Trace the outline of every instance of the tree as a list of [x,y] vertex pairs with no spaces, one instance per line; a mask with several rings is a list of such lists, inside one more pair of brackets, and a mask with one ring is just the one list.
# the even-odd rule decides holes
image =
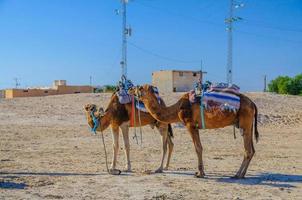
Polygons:
[[297,95],[302,94],[302,74],[298,74],[293,78],[291,78],[287,76],[279,76],[275,79],[270,82],[268,86],[270,92],[275,92],[281,94],[288,94]]
[[270,92],[274,92],[282,94],[286,94],[287,92],[288,82],[290,81],[290,77],[286,76],[278,76],[278,77],[270,82],[268,86]]

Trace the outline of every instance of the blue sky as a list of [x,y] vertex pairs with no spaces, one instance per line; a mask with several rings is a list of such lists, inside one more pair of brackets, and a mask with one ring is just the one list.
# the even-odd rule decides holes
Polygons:
[[[113,84],[118,82],[121,71],[119,63],[121,55],[121,16],[117,16],[113,10],[120,8],[120,0],[0,0],[0,88],[14,87],[14,77],[19,79],[22,87],[33,86],[48,86],[56,79],[65,79],[71,84],[89,84],[89,77],[92,76],[94,85]],[[164,69],[200,70],[200,58],[204,62],[203,69],[208,72],[205,79],[216,82],[225,82],[225,75],[227,40],[224,21],[228,11],[228,0],[188,0],[184,1],[166,0],[132,0],[128,6],[128,24],[133,28],[133,36],[129,39],[128,56],[128,76],[135,84],[150,83],[152,71]],[[255,91],[263,89],[263,75],[267,75],[269,80],[279,75],[286,75],[293,76],[302,72],[302,0],[241,0],[246,5],[241,9],[236,9],[236,15],[244,19],[234,25],[233,80],[245,91]]]

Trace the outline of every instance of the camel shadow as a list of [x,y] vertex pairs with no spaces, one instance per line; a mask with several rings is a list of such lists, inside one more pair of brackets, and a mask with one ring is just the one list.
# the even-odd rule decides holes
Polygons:
[[[52,177],[59,176],[57,177],[74,176],[99,176],[110,175],[106,172],[94,173],[77,173],[59,172],[0,172],[0,177],[5,178],[17,178],[21,176],[47,176]],[[122,172],[119,176],[128,176],[132,174],[127,172]]]
[[28,186],[24,183],[17,183],[9,181],[4,181],[2,182],[1,180],[0,185],[0,189],[26,189],[24,188]]
[[261,185],[275,187],[293,188],[297,187],[293,184],[302,183],[302,175],[287,174],[275,173],[260,173],[262,174],[252,176],[248,176],[242,179],[237,179],[229,177],[216,178],[217,182],[232,183],[236,184],[249,185]]

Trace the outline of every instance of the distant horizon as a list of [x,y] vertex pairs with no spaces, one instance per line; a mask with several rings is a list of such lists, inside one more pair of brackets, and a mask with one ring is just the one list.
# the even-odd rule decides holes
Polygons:
[[[2,76],[0,80],[0,89],[11,88],[15,87],[15,77],[21,83],[20,87],[47,86],[52,84],[53,80],[62,79],[73,85],[89,85],[91,75],[93,85],[115,85],[119,81],[121,73],[120,61],[121,57],[121,16],[115,14],[115,9],[120,9],[121,5],[119,0],[109,1],[105,3],[97,0],[84,1],[56,0],[39,1],[35,0],[21,1],[12,1],[0,0],[0,71]],[[207,0],[203,1],[189,0],[185,2],[168,0],[164,1],[155,1],[137,0],[129,2],[127,20],[133,31],[128,44],[128,77],[136,84],[151,83],[151,72],[161,70],[200,70],[202,61],[204,71],[208,72],[204,79],[213,82],[226,82],[227,36],[224,20],[227,16],[229,5],[229,0],[215,1]],[[279,0],[256,1],[242,0],[244,7],[235,10],[235,15],[243,19],[234,23],[233,46],[233,83],[239,85],[242,91],[262,91],[264,83],[264,74],[268,83],[279,75],[292,77],[302,72],[302,1],[296,0],[285,1]]]

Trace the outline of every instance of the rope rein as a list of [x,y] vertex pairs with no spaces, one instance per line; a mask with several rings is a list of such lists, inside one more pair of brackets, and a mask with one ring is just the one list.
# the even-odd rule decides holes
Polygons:
[[132,104],[131,102],[132,108],[132,113],[131,111],[132,117],[131,116],[132,122],[132,124],[131,124],[134,128],[134,133],[133,140],[135,137],[137,145],[138,145],[138,140],[136,132],[136,117],[135,104],[135,100],[133,95],[132,97]]
[[[141,119],[140,112],[140,109],[138,109],[138,114],[139,126],[140,134],[141,144],[140,144],[142,148],[143,137],[142,139],[143,136],[142,135]],[[138,106],[139,108],[139,101],[137,101]]]
[[[110,170],[108,166],[108,159],[106,147],[103,133],[101,130],[101,136],[104,150],[105,158],[106,169],[109,175],[110,174],[114,175],[118,175],[122,172],[120,170],[116,170],[114,169]],[[96,109],[94,108],[90,113],[91,116],[94,123],[93,129],[92,127],[91,130],[94,136],[95,135],[96,135],[97,128],[100,127],[101,123],[99,119],[100,118],[95,117],[94,113]]]
[[104,139],[103,132],[101,132],[102,141],[104,150],[105,158],[106,168],[108,173],[110,174],[110,169],[109,171],[108,163],[107,154],[106,147]]

